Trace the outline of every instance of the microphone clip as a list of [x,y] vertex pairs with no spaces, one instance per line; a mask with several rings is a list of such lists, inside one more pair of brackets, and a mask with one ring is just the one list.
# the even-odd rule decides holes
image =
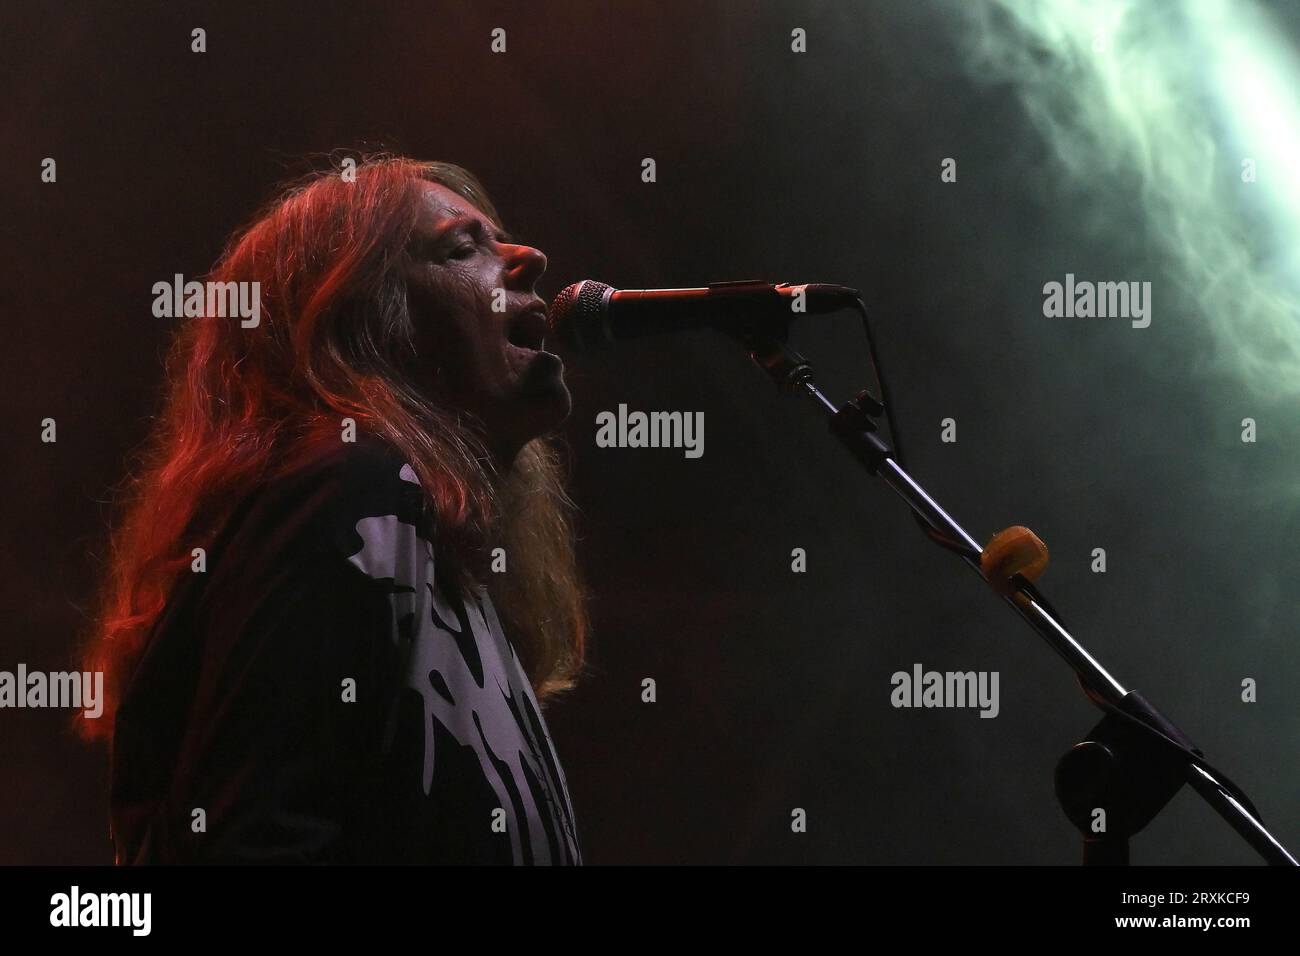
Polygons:
[[813,372],[806,358],[799,353],[787,347],[782,340],[772,336],[749,334],[742,334],[750,359],[767,373],[782,392],[788,392],[812,378]]

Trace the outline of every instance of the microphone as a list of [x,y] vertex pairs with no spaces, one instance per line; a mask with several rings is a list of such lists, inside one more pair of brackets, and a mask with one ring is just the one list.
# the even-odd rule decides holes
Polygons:
[[772,284],[756,280],[714,283],[702,288],[631,290],[617,290],[595,280],[584,280],[569,286],[558,294],[548,309],[549,330],[580,350],[600,348],[616,341],[701,327],[719,327],[742,330],[765,320],[783,319],[787,322],[796,315],[831,313],[861,298],[857,289],[828,284]]

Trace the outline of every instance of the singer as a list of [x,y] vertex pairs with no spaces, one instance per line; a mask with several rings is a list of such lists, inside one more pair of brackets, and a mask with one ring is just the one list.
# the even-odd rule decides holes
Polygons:
[[126,487],[87,657],[89,670],[106,673],[105,718],[80,722],[111,742],[111,829],[118,863],[581,863],[581,854],[566,782],[538,704],[573,685],[581,671],[588,618],[559,456],[548,437],[570,414],[562,360],[542,349],[547,315],[534,286],[547,267],[545,255],[510,238],[480,182],[458,166],[375,156],[355,168],[317,173],[293,186],[230,243],[208,279],[260,288],[260,320],[254,327],[223,316],[182,319],[167,360],[165,401]]

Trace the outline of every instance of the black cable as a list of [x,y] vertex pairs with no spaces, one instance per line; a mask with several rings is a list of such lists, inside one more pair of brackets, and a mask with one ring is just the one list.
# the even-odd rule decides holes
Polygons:
[[906,470],[906,458],[901,437],[894,417],[892,397],[877,357],[877,347],[870,323],[868,313],[863,300],[859,297],[854,300],[854,305],[859,312],[868,346],[869,359],[873,376],[879,393],[879,403],[883,406],[895,455],[900,466]]
[[[1244,791],[1223,772],[1209,763],[1202,755],[1178,742],[1150,724],[1112,703],[1078,679],[1085,694],[1101,709],[1152,735],[1163,747],[1175,749],[1188,762],[1205,770],[1236,800],[1240,803],[1258,820],[1262,821],[1262,816]],[[906,472],[907,466],[901,435],[895,418],[892,397],[878,357],[878,351],[865,304],[859,296],[854,303],[860,315],[867,343],[871,369],[879,394],[878,402],[883,407],[896,460]],[[980,560],[980,553],[940,532],[932,526],[919,514],[913,511],[914,518],[931,541],[978,564]],[[1016,574],[1012,579],[1018,591],[1033,600],[1067,630],[1063,617],[1024,575]]]
[[[907,471],[907,461],[900,430],[894,414],[894,406],[890,389],[878,357],[878,350],[865,304],[859,295],[854,301],[854,306],[859,312],[868,348],[868,354],[872,373],[879,394],[878,403],[883,407],[896,462],[903,470]],[[971,556],[970,548],[963,543],[950,538],[929,524],[922,515],[912,511],[914,519],[925,534],[936,544],[961,555]],[[978,553],[973,556],[978,561]]]

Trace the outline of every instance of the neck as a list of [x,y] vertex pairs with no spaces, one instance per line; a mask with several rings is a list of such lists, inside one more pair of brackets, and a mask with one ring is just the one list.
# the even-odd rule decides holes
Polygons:
[[502,441],[498,440],[490,444],[489,449],[491,456],[494,473],[494,480],[498,483],[503,482],[509,475],[513,468],[524,443],[516,441]]

